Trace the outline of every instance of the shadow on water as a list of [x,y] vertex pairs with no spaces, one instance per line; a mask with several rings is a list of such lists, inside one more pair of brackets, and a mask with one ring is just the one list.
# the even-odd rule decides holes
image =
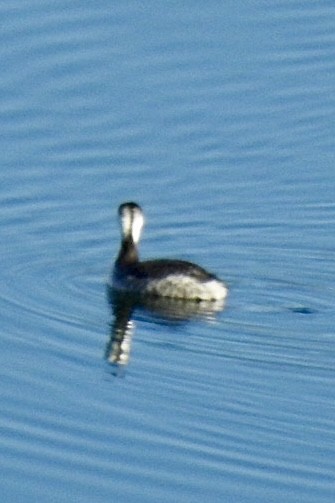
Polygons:
[[156,323],[173,325],[180,324],[196,319],[206,321],[210,321],[215,319],[216,315],[224,309],[225,305],[224,301],[201,301],[199,302],[187,300],[155,297],[151,296],[144,296],[121,292],[117,292],[111,288],[107,286],[107,298],[112,310],[113,318],[110,325],[110,335],[105,352],[105,359],[113,368],[113,374],[119,376],[124,375],[125,369],[129,362],[132,340],[135,329],[135,325],[133,318],[136,312],[143,313]]

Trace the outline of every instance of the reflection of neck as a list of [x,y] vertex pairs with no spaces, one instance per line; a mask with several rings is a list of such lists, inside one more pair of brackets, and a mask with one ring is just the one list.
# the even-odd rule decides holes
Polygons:
[[132,339],[134,328],[134,323],[131,319],[135,304],[135,299],[125,293],[116,291],[108,288],[108,295],[109,301],[113,310],[114,319],[111,326],[110,338],[106,346],[105,353],[106,360],[113,366],[115,371],[114,375],[122,376],[124,374],[120,371],[128,364],[131,349]]
[[138,262],[139,260],[137,249],[131,237],[125,237],[127,238],[123,238],[120,251],[117,259],[117,263],[123,265],[133,264]]

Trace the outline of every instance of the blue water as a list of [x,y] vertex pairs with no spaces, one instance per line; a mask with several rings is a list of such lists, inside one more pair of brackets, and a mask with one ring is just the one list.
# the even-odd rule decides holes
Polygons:
[[[217,2],[118,2],[16,0],[1,3],[0,56],[0,233],[1,282],[0,301],[0,435],[0,501],[97,502],[287,502],[322,503],[335,501],[335,376],[334,372],[335,188],[334,153],[335,7],[331,1]],[[106,282],[119,245],[118,204],[133,199],[143,206],[147,219],[141,250],[142,257],[177,257],[197,262],[228,282],[231,291],[225,309],[212,315],[195,313],[186,321],[167,318],[145,306],[136,307],[125,320],[125,361],[118,365],[109,358],[118,320],[108,300]]]

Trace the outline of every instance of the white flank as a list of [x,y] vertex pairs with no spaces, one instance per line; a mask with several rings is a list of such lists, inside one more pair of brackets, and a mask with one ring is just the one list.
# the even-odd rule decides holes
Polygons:
[[220,281],[216,280],[210,280],[204,284],[204,286],[209,295],[211,299],[217,300],[221,300],[225,299],[228,293],[228,289],[226,285]]
[[148,293],[154,293],[164,297],[178,298],[183,299],[193,299],[213,301],[214,300],[223,300],[226,298],[228,291],[227,287],[219,280],[212,279],[205,282],[201,282],[191,277],[180,274],[172,274],[164,278],[149,281],[145,288]]

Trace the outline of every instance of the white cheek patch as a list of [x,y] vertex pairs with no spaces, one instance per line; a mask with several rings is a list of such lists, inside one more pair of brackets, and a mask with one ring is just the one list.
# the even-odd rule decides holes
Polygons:
[[120,220],[122,232],[124,236],[129,236],[131,233],[131,226],[132,218],[130,212],[128,212],[124,211],[121,216],[121,218]]
[[122,233],[124,237],[129,237],[131,236],[134,243],[137,244],[139,241],[144,223],[144,219],[143,214],[139,211],[134,211],[124,210],[121,215],[121,220],[120,218],[121,223]]
[[144,219],[142,214],[136,211],[133,215],[132,225],[131,232],[132,238],[134,243],[137,244],[139,241],[144,223]]

